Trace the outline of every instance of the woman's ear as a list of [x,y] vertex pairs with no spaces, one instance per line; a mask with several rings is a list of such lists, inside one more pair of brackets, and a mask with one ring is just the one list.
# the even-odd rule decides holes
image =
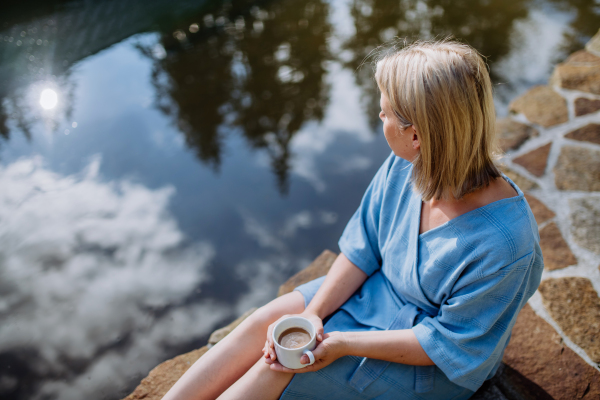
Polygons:
[[414,150],[419,150],[420,148],[420,141],[419,134],[413,124],[410,128],[411,128],[412,142],[412,146]]

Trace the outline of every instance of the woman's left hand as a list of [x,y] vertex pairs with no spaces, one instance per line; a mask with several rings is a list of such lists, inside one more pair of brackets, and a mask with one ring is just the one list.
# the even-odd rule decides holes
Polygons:
[[[324,333],[323,341],[319,342],[317,346],[312,352],[314,356],[315,360],[314,364],[305,367],[300,369],[289,369],[280,364],[277,360],[273,361],[269,359],[265,360],[270,365],[270,369],[274,371],[290,373],[301,373],[317,371],[332,363],[339,358],[345,355],[345,344],[344,334],[341,332]],[[307,355],[303,355],[301,359],[302,364],[309,364],[309,359]]]

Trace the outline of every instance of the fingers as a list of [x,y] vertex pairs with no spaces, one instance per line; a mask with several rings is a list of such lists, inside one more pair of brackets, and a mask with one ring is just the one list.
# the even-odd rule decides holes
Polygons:
[[[318,344],[312,352],[313,355],[315,360],[326,360],[330,354],[329,350],[329,346],[325,343],[320,343],[322,344]],[[300,362],[303,364],[309,364],[310,362],[310,358],[305,353],[301,358]]]
[[270,324],[268,328],[266,342],[266,348],[269,349],[267,348],[271,347],[271,339],[273,327],[273,324]]
[[267,355],[272,361],[276,360],[276,355],[273,342],[272,341],[272,332],[275,325],[275,323],[269,326],[267,334],[266,347],[267,354],[265,356],[267,359]]
[[320,342],[322,342],[324,338],[324,329],[322,325],[321,326],[317,328],[317,340]]
[[316,337],[317,341],[321,342],[324,338],[324,333],[323,324],[321,318],[319,317],[315,314],[310,314],[306,316],[311,322],[314,326],[316,330]]

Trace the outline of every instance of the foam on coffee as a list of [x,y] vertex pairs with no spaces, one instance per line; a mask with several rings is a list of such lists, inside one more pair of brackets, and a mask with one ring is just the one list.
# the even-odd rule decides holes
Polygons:
[[301,328],[297,327],[293,327],[283,331],[279,337],[278,341],[279,345],[286,348],[293,349],[302,347],[311,341],[311,337],[309,333],[305,330]]

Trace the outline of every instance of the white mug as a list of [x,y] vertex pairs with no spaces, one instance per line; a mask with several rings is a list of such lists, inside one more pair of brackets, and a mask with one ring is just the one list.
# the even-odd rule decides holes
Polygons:
[[[316,347],[316,329],[312,323],[307,319],[302,317],[294,316],[280,321],[274,328],[272,332],[272,338],[279,363],[288,368],[293,369],[300,369],[313,364],[315,360],[312,350]],[[297,327],[304,329],[309,333],[311,340],[305,345],[299,348],[292,349],[283,347],[278,343],[279,337],[286,329]],[[309,364],[302,364],[299,359],[306,353],[310,360]]]

